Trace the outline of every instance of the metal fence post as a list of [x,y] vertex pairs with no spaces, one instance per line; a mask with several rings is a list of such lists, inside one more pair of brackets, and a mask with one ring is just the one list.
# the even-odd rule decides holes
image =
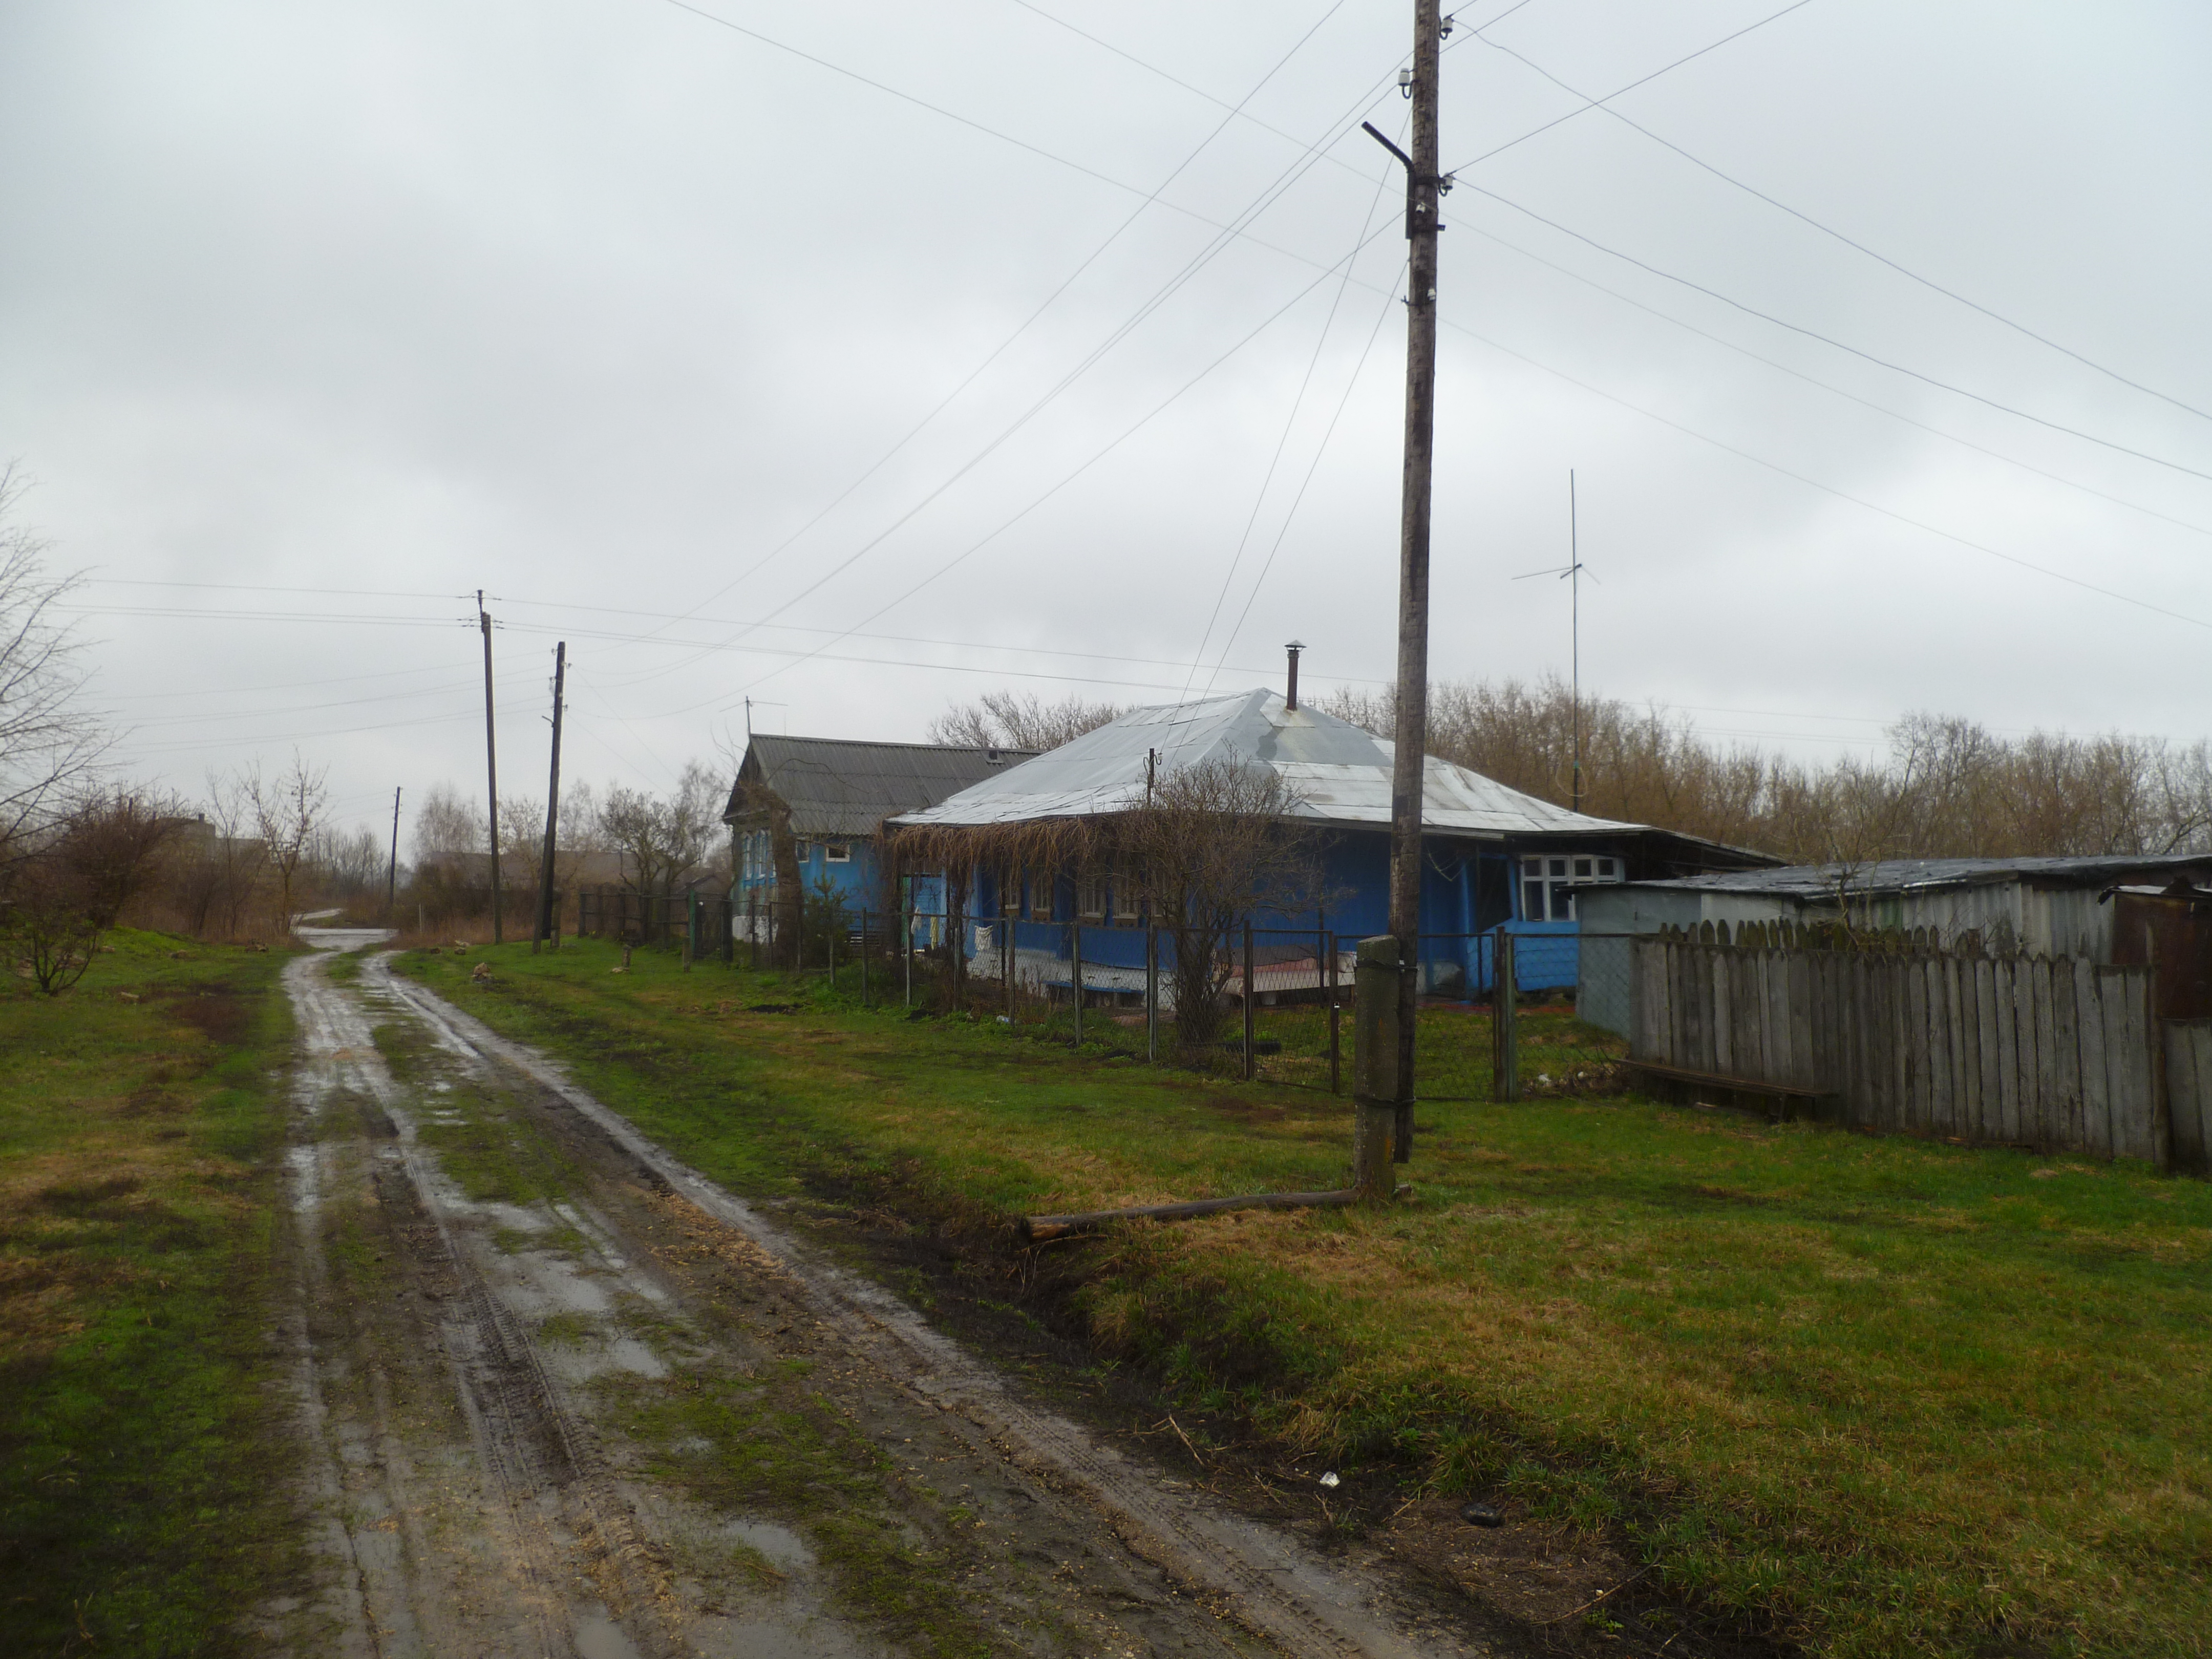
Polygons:
[[1243,927],[1243,1002],[1242,1075],[1244,1081],[1252,1081],[1256,1075],[1256,1060],[1255,1045],[1255,998],[1253,926],[1248,917]]
[[1016,957],[1014,933],[1016,923],[1014,916],[1008,913],[1002,896],[1000,903],[1000,923],[1004,935],[1001,940],[1002,972],[1005,979],[1006,1016],[1009,1024],[1013,1024],[1018,1018],[1017,994],[1014,976]]
[[834,993],[837,987],[835,948],[836,938],[836,915],[833,913],[828,919],[829,925],[825,929],[825,963],[830,988]]
[[1329,1086],[1332,1095],[1340,1094],[1340,976],[1337,940],[1334,936],[1324,934],[1327,959],[1327,981]]
[[869,911],[864,907],[860,913],[860,990],[863,1009],[870,1006],[869,954]]
[[902,951],[903,968],[905,1006],[911,1009],[913,1002],[913,920],[911,878],[902,878]]
[[1073,1007],[1073,1043],[1079,1048],[1082,1042],[1084,988],[1081,947],[1081,924],[1079,919],[1070,922],[1072,974]]
[[1493,977],[1493,1023],[1494,1097],[1501,1102],[1517,1101],[1520,1097],[1517,1058],[1517,975],[1515,967],[1515,937],[1501,926],[1496,933]]
[[1159,1001],[1158,997],[1158,931],[1157,924],[1147,924],[1146,994],[1146,1006],[1147,1060],[1156,1063],[1158,1057]]

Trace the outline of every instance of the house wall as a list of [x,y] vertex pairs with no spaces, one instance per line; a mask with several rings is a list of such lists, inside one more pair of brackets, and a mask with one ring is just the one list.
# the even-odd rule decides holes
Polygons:
[[[1472,995],[1488,990],[1492,961],[1480,936],[1503,926],[1517,935],[1517,981],[1523,990],[1561,989],[1577,984],[1577,923],[1522,917],[1517,859],[1536,845],[1433,836],[1425,839],[1420,924],[1424,939],[1420,990],[1430,995]],[[1333,831],[1322,849],[1322,885],[1320,904],[1294,914],[1267,913],[1253,918],[1261,944],[1332,932],[1346,941],[1389,932],[1389,834],[1385,830]],[[1086,988],[1122,989],[1142,985],[1146,933],[1141,926],[1087,924],[1083,931]],[[1069,953],[1065,925],[1074,915],[1076,884],[1064,875],[1056,882],[1053,928],[1024,919],[1016,934],[1018,976],[1050,975],[1049,960],[1065,963]],[[963,945],[984,973],[981,959],[1004,949],[1003,936],[989,925],[1005,915],[995,876],[982,872],[975,882],[969,913],[975,922]],[[1573,850],[1626,857],[1621,845],[1595,842]]]

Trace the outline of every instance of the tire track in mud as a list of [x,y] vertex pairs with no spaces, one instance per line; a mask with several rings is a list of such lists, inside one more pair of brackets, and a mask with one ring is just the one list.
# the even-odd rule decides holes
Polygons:
[[843,1346],[915,1400],[974,1423],[1009,1463],[1049,1486],[1076,1493],[1105,1516],[1123,1544],[1255,1634],[1288,1654],[1380,1659],[1490,1652],[1489,1649],[1425,1625],[1417,1630],[1386,1601],[1276,1529],[1227,1511],[1200,1498],[1164,1488],[1161,1479],[1070,1421],[1017,1397],[991,1367],[971,1356],[885,1290],[823,1258],[738,1198],[676,1158],[568,1079],[560,1066],[526,1046],[507,1040],[418,984],[393,976],[381,957],[364,963],[362,980],[416,1017],[450,1050],[520,1072],[605,1136],[634,1163],[703,1215],[738,1234],[787,1277],[816,1319]]
[[[416,1140],[414,1120],[357,1002],[325,977],[325,957],[297,960],[284,975],[303,1038],[293,1098],[314,1139],[293,1148],[294,1206],[301,1230],[302,1369],[328,1458],[321,1486],[340,1500],[347,1650],[371,1654],[471,1652],[623,1659],[677,1650],[651,1613],[659,1588],[640,1567],[649,1560],[618,1497],[555,1386],[526,1328],[492,1291],[457,1237],[440,1182]],[[394,1402],[393,1362],[372,1320],[347,1315],[332,1292],[321,1218],[347,1175],[364,1185],[381,1234],[405,1250],[422,1294],[437,1304],[436,1334],[473,1446],[473,1470],[439,1458]],[[313,1326],[342,1321],[348,1355],[319,1354]],[[349,1137],[341,1119],[349,1106],[362,1127]],[[363,1434],[345,1435],[346,1419],[364,1416]],[[372,1481],[346,1481],[348,1469],[374,1471]],[[581,1581],[600,1593],[579,1597],[569,1588]],[[478,1472],[482,1491],[468,1492],[468,1475]]]

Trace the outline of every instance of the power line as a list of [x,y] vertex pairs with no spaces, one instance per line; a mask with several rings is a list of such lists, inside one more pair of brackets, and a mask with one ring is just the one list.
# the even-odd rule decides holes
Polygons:
[[1445,325],[1492,349],[1594,395],[1808,487],[1888,519],[2041,575],[2194,627],[2212,629],[2212,622],[2130,596],[1974,541],[1820,482],[1607,392],[1458,324]]
[[2176,517],[1979,444],[1832,384],[1662,310],[1535,252],[1469,221],[1454,220],[1452,223],[1527,259],[1711,343],[1899,422],[2007,465],[2172,526],[2202,535],[2212,536],[2212,528]]
[[[1168,397],[1000,526],[902,594],[853,625],[859,629],[907,601],[1021,521],[1106,457],[1235,355],[1312,292],[1334,271],[1325,270]],[[1390,228],[1388,222],[1343,256],[1346,261],[1356,258],[1365,245]],[[779,669],[749,684],[741,690],[750,690],[784,669]]]
[[2120,384],[2203,419],[2212,420],[2212,413],[2135,380],[1974,300],[1923,275],[1887,255],[1716,167],[1611,106],[1605,100],[1592,100],[1524,54],[1485,36],[1484,44],[1513,58],[1573,96],[1585,100],[1584,108],[1601,107],[1607,114],[1703,171],[1935,293],[1963,306]]
[[1222,106],[1230,112],[1139,204],[1135,209],[1059,284],[1031,313],[912,428],[824,507],[738,575],[700,602],[699,610],[747,580],[821,522],[907,447],[1033,326],[1045,313],[1159,199],[1169,186],[1182,175],[1337,11],[1346,0],[1335,0],[1258,82],[1237,106]]
[[1611,247],[1495,191],[1466,182],[1463,186],[1613,258],[1715,300],[1744,313],[1893,372],[2043,427],[2192,477],[2212,481],[2212,473],[2124,445],[2025,410],[1881,357],[1862,349],[1759,309],[1703,284]]

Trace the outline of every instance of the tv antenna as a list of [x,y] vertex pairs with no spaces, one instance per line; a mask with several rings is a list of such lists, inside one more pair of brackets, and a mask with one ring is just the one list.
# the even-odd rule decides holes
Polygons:
[[1571,584],[1571,717],[1572,727],[1571,797],[1573,811],[1581,813],[1583,798],[1583,740],[1579,700],[1579,582],[1587,569],[1578,557],[1578,530],[1575,471],[1570,469],[1570,518],[1571,561],[1567,566],[1546,568],[1514,577],[1515,581],[1549,574]]

